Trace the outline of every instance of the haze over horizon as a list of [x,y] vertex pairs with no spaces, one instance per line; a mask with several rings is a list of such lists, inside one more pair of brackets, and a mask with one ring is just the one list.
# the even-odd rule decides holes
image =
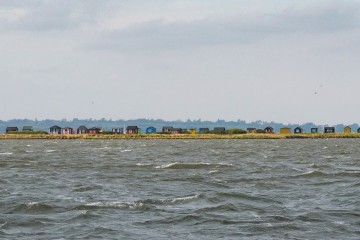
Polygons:
[[153,1],[137,0],[106,0],[102,1],[40,0],[0,0],[0,92],[1,120],[18,118],[41,119],[101,119],[125,119],[148,118],[170,120],[202,119],[214,121],[218,119],[231,120],[241,119],[249,122],[259,120],[286,123],[348,124],[359,123],[358,103],[360,48],[360,2],[353,0],[312,0],[306,1],[272,0],[267,1],[253,0],[201,0],[197,1],[157,0]]

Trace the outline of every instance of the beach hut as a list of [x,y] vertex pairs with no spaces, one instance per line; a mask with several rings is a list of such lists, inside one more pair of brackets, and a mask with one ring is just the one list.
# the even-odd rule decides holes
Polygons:
[[204,134],[209,133],[209,128],[199,128],[199,134]]
[[197,134],[197,130],[194,128],[190,128],[189,130],[190,134],[194,134],[193,135]]
[[50,126],[49,133],[52,134],[61,134],[61,127],[60,127],[56,125],[55,125],[51,127]]
[[83,126],[80,126],[78,127],[76,132],[78,133],[76,134],[87,134],[88,132],[88,131],[87,127],[86,127],[82,125]]
[[165,133],[171,133],[171,132],[173,128],[172,126],[166,126],[162,127],[162,132]]
[[123,134],[123,128],[112,128],[111,132],[113,133],[111,134]]
[[274,133],[274,129],[273,128],[269,126],[270,127],[266,127],[264,130],[264,133],[268,134],[273,133]]
[[136,134],[140,133],[140,128],[139,128],[136,126],[129,126],[125,129],[127,130],[127,134]]
[[152,134],[156,133],[156,128],[151,126],[151,127],[146,128],[146,134]]
[[217,134],[221,134],[225,133],[225,129],[226,131],[225,127],[215,127],[214,129],[214,133]]
[[301,127],[297,127],[294,129],[294,133],[297,134],[302,134],[303,133],[303,129]]
[[33,131],[33,127],[31,126],[23,126],[23,127],[22,131],[27,132]]
[[88,134],[100,134],[102,131],[102,129],[97,127],[93,127],[93,128],[88,129]]
[[184,129],[178,128],[172,128],[171,133],[172,134],[182,134],[183,130]]
[[280,134],[291,134],[291,128],[285,127],[281,128],[280,129]]
[[318,133],[318,128],[311,128],[311,133]]
[[324,127],[324,133],[335,133],[335,127]]
[[345,134],[353,132],[352,131],[352,130],[350,126],[345,126],[343,131],[344,131]]
[[360,133],[360,128],[359,129],[358,127],[357,132]]
[[247,132],[250,133],[257,133],[257,129],[255,128],[247,128]]
[[70,127],[66,127],[61,129],[61,134],[68,135],[73,133],[73,129]]
[[16,127],[7,127],[6,129],[6,133],[17,132],[18,132],[18,128]]

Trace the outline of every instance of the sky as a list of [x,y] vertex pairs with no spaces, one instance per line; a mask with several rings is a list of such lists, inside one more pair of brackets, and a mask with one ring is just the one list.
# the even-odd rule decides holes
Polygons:
[[360,1],[354,0],[266,0],[101,0],[0,0],[0,119],[88,119],[125,119],[148,118],[169,120],[188,119],[217,120],[274,121],[284,123],[348,124],[360,123],[359,101],[360,79]]

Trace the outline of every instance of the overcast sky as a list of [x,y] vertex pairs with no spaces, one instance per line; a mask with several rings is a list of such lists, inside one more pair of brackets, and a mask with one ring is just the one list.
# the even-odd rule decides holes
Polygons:
[[313,122],[318,124],[351,123],[360,123],[360,0],[305,0],[301,1],[285,0],[121,0],[0,0],[0,119],[4,120],[16,118],[46,119],[99,118],[115,119],[158,118],[167,120],[192,119],[215,120],[219,119],[252,121],[257,120],[297,123]]

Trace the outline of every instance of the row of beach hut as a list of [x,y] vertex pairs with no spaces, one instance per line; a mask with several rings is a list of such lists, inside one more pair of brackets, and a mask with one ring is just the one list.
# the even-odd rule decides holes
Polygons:
[[[97,134],[105,133],[114,134],[141,134],[141,129],[137,126],[129,126],[122,128],[113,127],[110,131],[105,131],[101,128],[97,127],[88,128],[83,125],[75,129],[70,127],[62,127],[55,125],[49,128],[49,133],[52,134]],[[225,127],[215,127],[212,131],[208,128],[198,128],[200,129],[193,128],[187,129],[179,128],[175,128],[171,126],[165,126],[161,128],[161,133],[168,134],[179,134],[186,133],[195,134],[218,133],[218,134],[225,133],[226,131]],[[302,127],[297,127],[293,129],[286,127],[282,127],[284,128],[280,128],[280,134],[300,134],[305,133]],[[247,128],[247,133],[263,133],[270,134],[275,133],[274,129],[270,126],[263,129],[251,128]],[[153,126],[146,128],[145,133],[150,134],[157,133],[157,129]],[[6,133],[13,133],[19,131],[19,127],[6,127]],[[323,127],[323,133],[335,133],[335,127]],[[34,127],[30,126],[24,126],[22,129],[23,132],[32,132]],[[351,133],[352,131],[351,126],[345,126],[342,133]],[[319,133],[319,128],[315,127],[310,129],[310,133]],[[358,128],[356,133],[360,133],[360,128]]]

